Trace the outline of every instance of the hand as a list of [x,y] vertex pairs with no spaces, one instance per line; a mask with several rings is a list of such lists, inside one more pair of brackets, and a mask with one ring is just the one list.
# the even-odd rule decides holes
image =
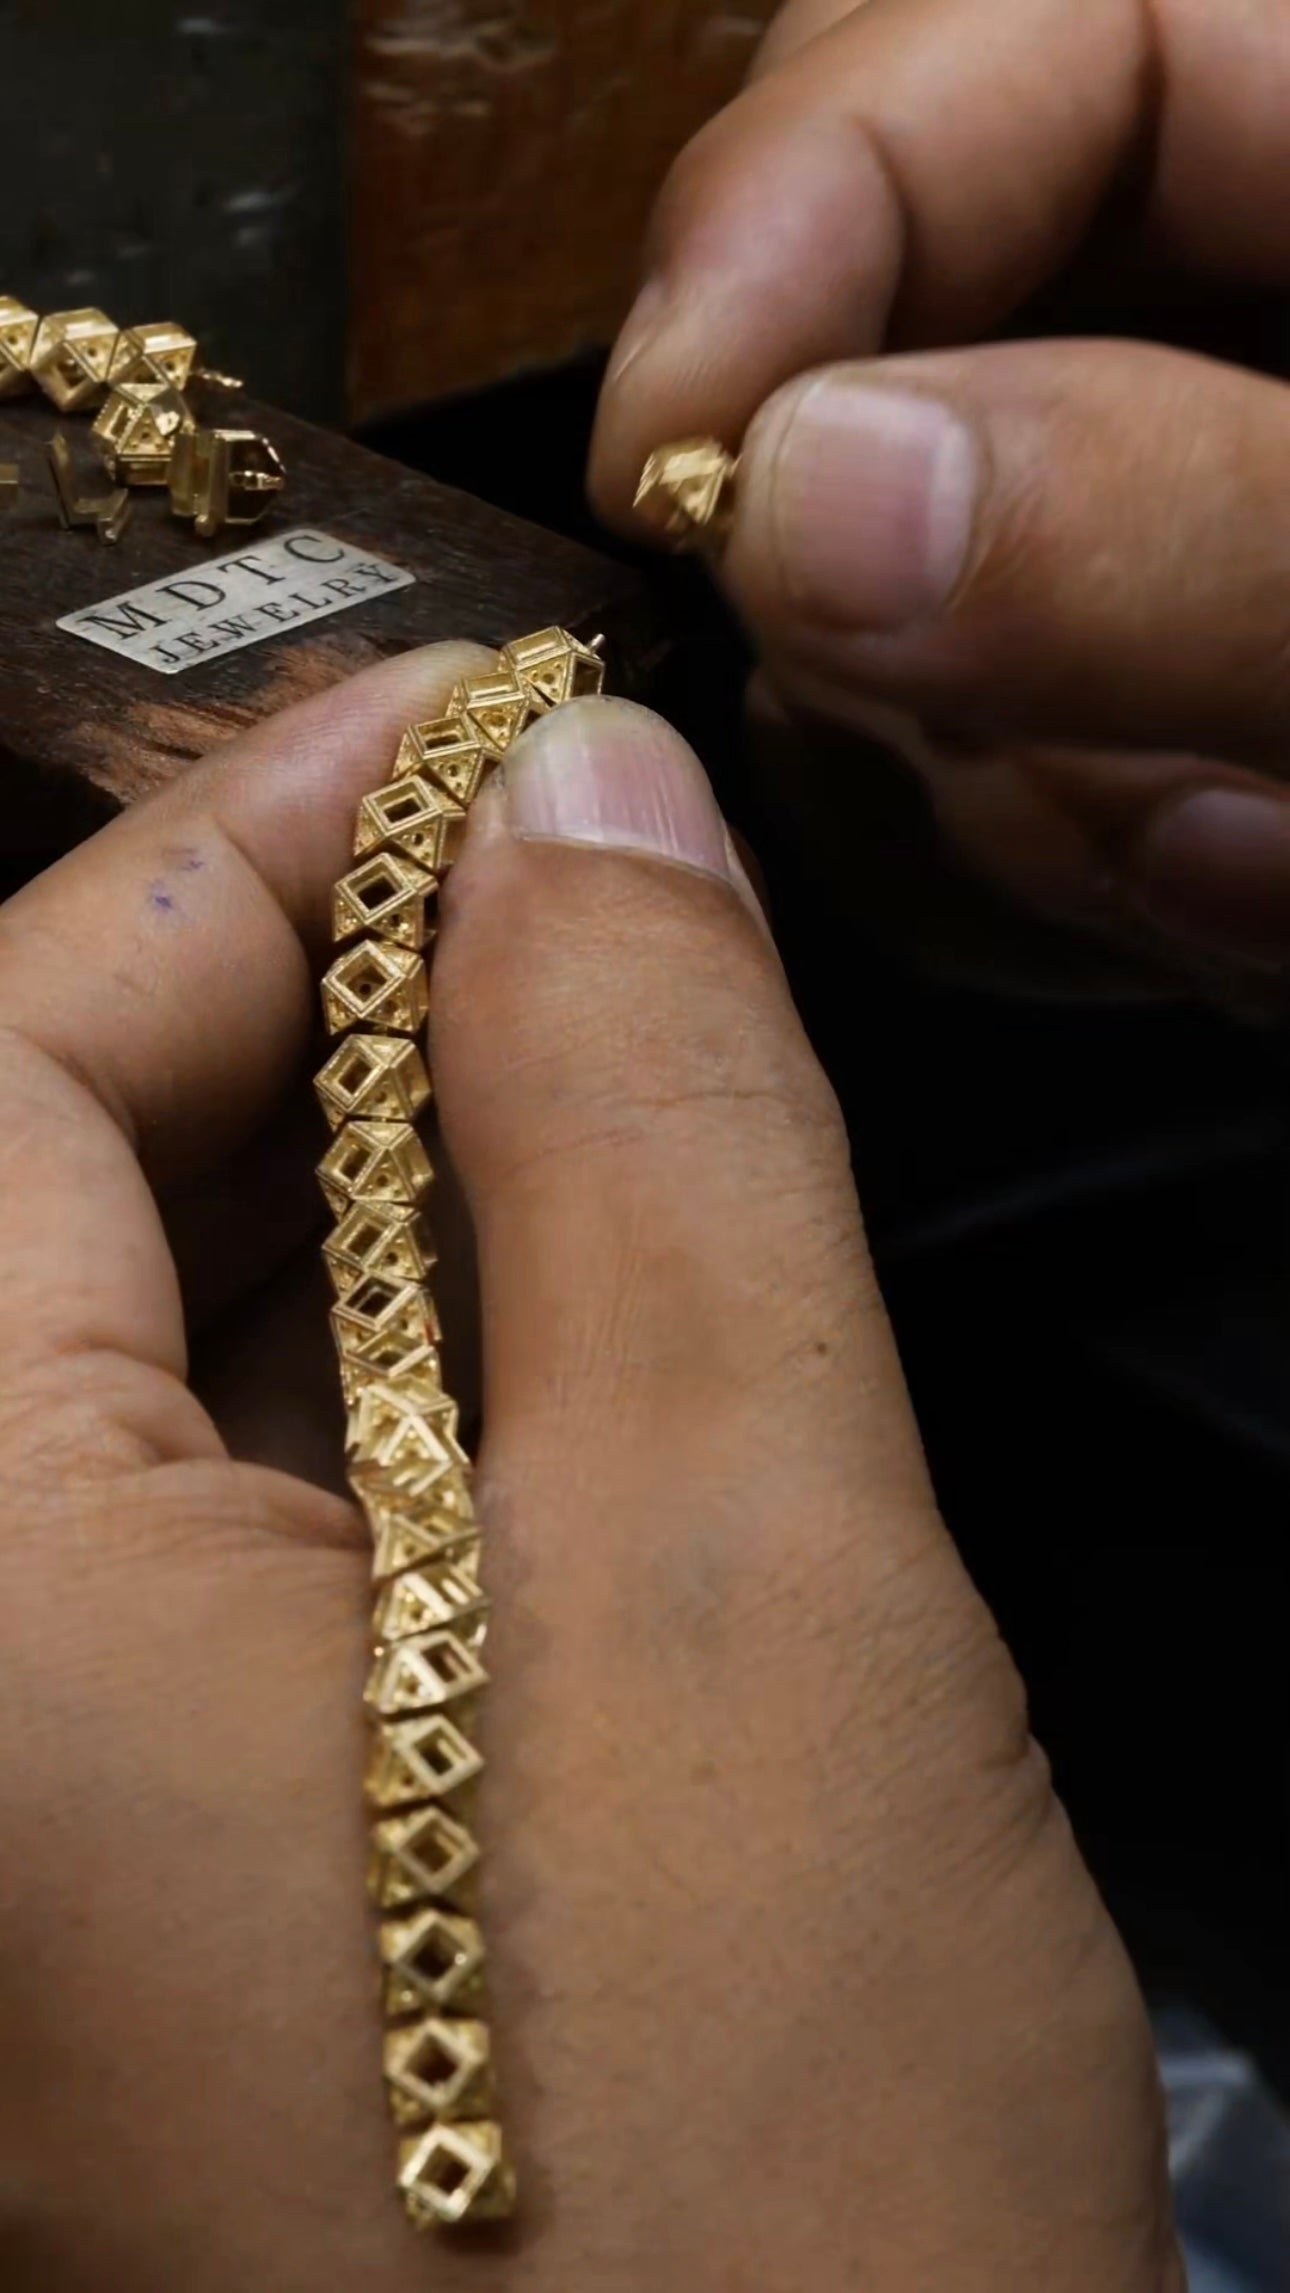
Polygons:
[[[610,370],[592,472],[602,507],[625,522],[644,455],[666,439],[708,431],[745,447],[738,516],[722,574],[791,716],[878,737],[919,776],[950,851],[997,890],[1162,972],[1261,996],[1290,956],[1290,803],[1286,801],[1287,625],[1282,475],[1290,442],[1290,394],[1241,369],[1125,340],[1026,341],[956,349],[1006,321],[1080,250],[1109,307],[1137,262],[1139,284],[1176,259],[1246,290],[1282,290],[1290,267],[1283,118],[1290,95],[1290,49],[1277,0],[1231,9],[1192,0],[1100,0],[1073,9],[1062,0],[789,0],[773,28],[751,87],[684,154],[662,196],[649,249],[649,281]],[[811,863],[855,882],[855,856],[835,816]],[[855,754],[827,784],[853,810]]]
[[479,1494],[491,1541],[489,1896],[499,2050],[526,2200],[513,2234],[485,2247],[416,2246],[391,2194],[392,2136],[383,2114],[359,1790],[368,1567],[349,1505],[226,1444],[188,1384],[180,1285],[162,1219],[176,1193],[217,1206],[225,1323],[260,1384],[250,1450],[291,1456],[299,1366],[263,1343],[262,1276],[290,1226],[244,1180],[307,1058],[329,883],[344,866],[357,794],[381,776],[401,723],[438,706],[461,658],[397,661],[241,740],[65,860],[0,915],[0,1453],[5,1467],[2,1872],[4,2283],[16,2293],[316,2292],[652,2293],[661,2281],[699,2293],[938,2292],[1178,2293],[1151,2048],[1133,1981],[1055,1802],[1008,1658],[939,1524],[861,1233],[841,1127],[698,766],[664,725],[625,704],[581,704],[534,729],[479,809],[449,893],[436,962],[433,1031],[442,1120],[479,1235],[489,1425]]

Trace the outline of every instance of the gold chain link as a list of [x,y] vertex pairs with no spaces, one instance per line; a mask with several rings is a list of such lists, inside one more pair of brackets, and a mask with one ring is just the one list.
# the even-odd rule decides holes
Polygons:
[[407,2210],[418,2227],[502,2218],[513,2210],[516,2184],[495,2110],[483,1938],[474,1916],[478,1860],[472,1805],[483,1763],[475,1740],[489,1607],[481,1579],[483,1536],[471,1499],[471,1463],[458,1438],[458,1408],[442,1386],[438,1324],[430,1283],[435,1255],[423,1212],[434,1175],[415,1125],[432,1092],[420,1045],[428,1010],[427,962],[438,886],[459,852],[471,803],[516,738],[541,713],[603,688],[600,653],[556,628],[506,646],[498,670],[458,685],[442,718],[407,731],[389,782],[360,803],[353,868],[334,888],[333,931],[342,951],[322,981],[326,1026],[339,1040],[316,1085],[335,1137],[318,1175],[336,1222],[324,1252],[336,1300],[332,1320],[348,1417],[349,1480],[370,1527],[374,1549],[373,1664],[364,1702],[374,1735],[366,1792],[374,1816],[371,1891],[381,1922],[387,2094],[402,2137],[397,2178]]

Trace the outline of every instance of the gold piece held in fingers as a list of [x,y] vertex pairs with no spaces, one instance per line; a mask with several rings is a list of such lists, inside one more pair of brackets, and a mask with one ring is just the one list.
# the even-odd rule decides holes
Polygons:
[[634,506],[638,514],[663,539],[680,551],[698,551],[723,546],[733,519],[739,460],[714,438],[681,440],[663,447],[649,457],[638,485]]

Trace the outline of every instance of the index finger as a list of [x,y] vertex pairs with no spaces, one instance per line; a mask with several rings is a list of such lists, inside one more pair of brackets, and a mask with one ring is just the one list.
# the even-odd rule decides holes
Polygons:
[[[469,646],[438,646],[390,660],[258,727],[79,847],[0,909],[0,1354],[11,1399],[14,1370],[86,1356],[184,1374],[183,1314],[152,1188],[207,1172],[251,1135],[283,1096],[309,1040],[316,1005],[308,947],[319,936],[331,883],[346,868],[358,795],[381,780],[405,723],[442,707],[454,682],[490,657]],[[154,1425],[163,1396],[155,1381],[147,1383],[136,1421]]]
[[892,347],[952,342],[985,332],[1070,256],[1118,184],[1142,172],[1140,212],[1168,246],[1251,279],[1278,278],[1290,264],[1283,119],[1290,96],[1290,26],[1277,0],[1220,11],[1194,0],[1009,0],[871,0],[822,31],[820,4],[775,35],[780,57],[683,154],[667,182],[651,228],[646,284],[612,361],[593,451],[592,488],[608,516],[624,520],[646,455],[669,438],[709,433],[736,447],[753,415],[778,386],[811,367]]

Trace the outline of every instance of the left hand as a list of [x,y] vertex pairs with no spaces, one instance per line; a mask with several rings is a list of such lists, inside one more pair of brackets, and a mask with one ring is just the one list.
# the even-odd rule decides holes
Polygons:
[[[490,1578],[486,1927],[500,2068],[526,2194],[501,2238],[415,2246],[392,2191],[359,1788],[370,1563],[355,1510],[321,1486],[339,1401],[266,1319],[261,1281],[301,1231],[295,1190],[268,1191],[253,1141],[302,1076],[331,883],[347,864],[358,794],[383,777],[404,722],[436,711],[467,662],[438,653],[391,663],[240,741],[80,849],[0,911],[0,1615],[0,1970],[7,2042],[0,2063],[0,2267],[7,2293],[407,2293],[624,2293],[944,2288],[951,2293],[1178,2293],[1157,2078],[1142,2000],[1027,1729],[1021,1682],[939,1519],[862,1233],[843,1128],[697,762],[665,725],[625,703],[581,702],[529,730],[478,807],[443,901],[431,1013],[439,1105],[479,1238],[488,1422],[478,1487]],[[226,1376],[219,1425],[188,1381],[174,1192],[185,1190],[188,1265],[222,1259]],[[202,1190],[216,1252],[193,1253]]]

